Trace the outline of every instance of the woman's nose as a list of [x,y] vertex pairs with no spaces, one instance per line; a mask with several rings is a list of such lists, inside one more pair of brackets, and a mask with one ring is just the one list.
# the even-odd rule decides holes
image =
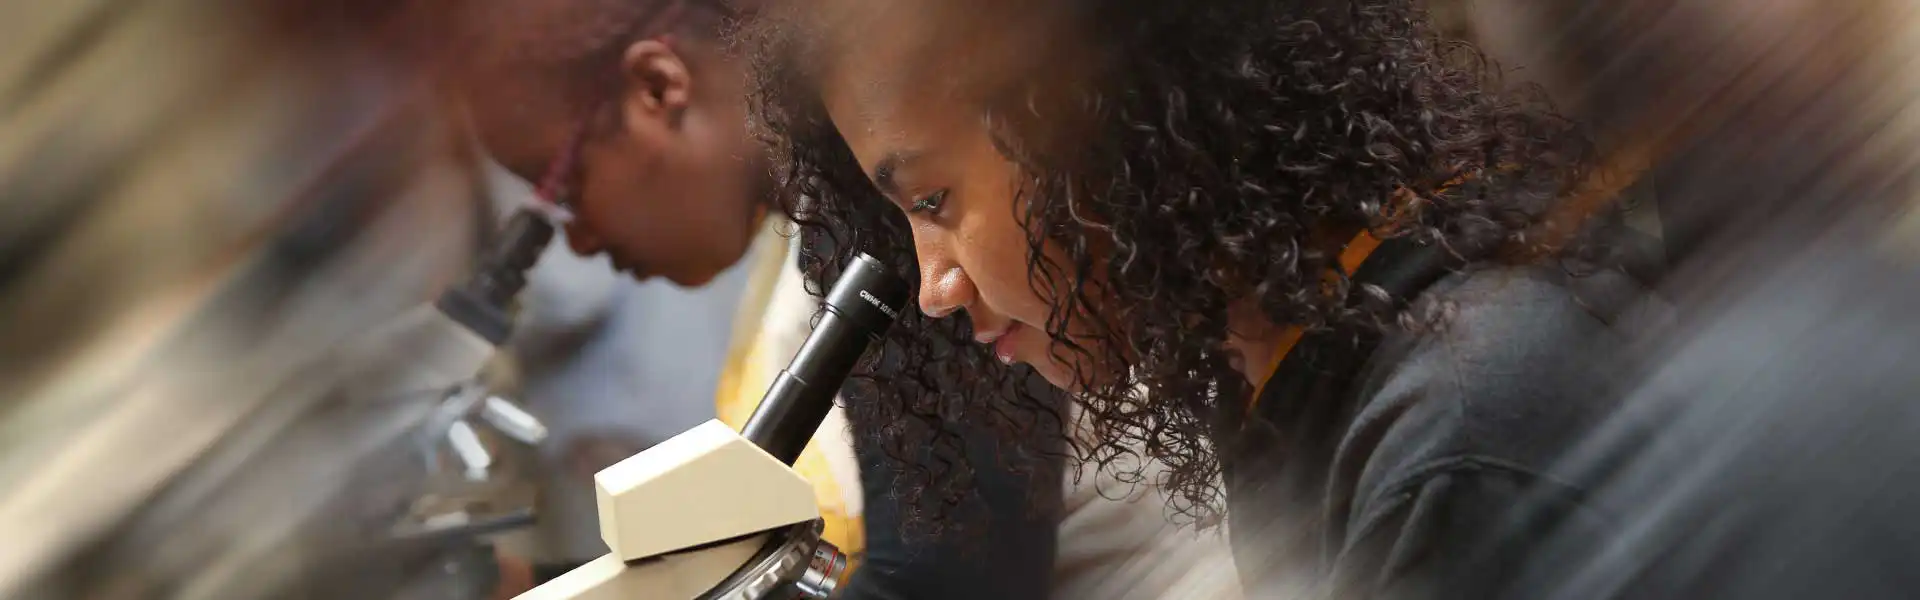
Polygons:
[[945,318],[973,301],[974,291],[972,283],[958,264],[950,261],[924,261],[920,268],[921,280],[919,300],[922,313],[934,318]]

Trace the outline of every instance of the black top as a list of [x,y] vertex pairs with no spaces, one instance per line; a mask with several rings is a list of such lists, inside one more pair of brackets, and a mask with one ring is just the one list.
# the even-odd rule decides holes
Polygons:
[[[1548,531],[1559,541],[1598,538],[1607,521],[1586,506],[1584,485],[1559,473],[1554,461],[1582,432],[1611,411],[1610,360],[1626,341],[1610,322],[1641,293],[1629,277],[1613,272],[1573,278],[1556,269],[1532,266],[1446,275],[1430,285],[1413,272],[1398,273],[1400,279],[1424,288],[1412,312],[1443,311],[1448,317],[1434,330],[1371,340],[1332,333],[1303,340],[1287,367],[1313,372],[1272,387],[1258,406],[1255,441],[1228,456],[1229,527],[1249,597],[1404,597],[1491,598],[1510,585],[1516,565]],[[887,491],[897,474],[883,470],[862,445],[869,554],[845,592],[846,599],[1047,597],[1057,524],[1027,502],[1030,490],[1059,490],[1058,472],[1019,474],[996,469],[990,445],[977,441],[973,447],[982,493],[967,510],[987,519],[973,537],[903,540],[898,533],[906,508]],[[1421,262],[1395,257],[1400,266]]]
[[1640,296],[1638,286],[1617,271],[1574,278],[1556,267],[1486,269],[1448,275],[1419,293],[1409,314],[1441,316],[1423,331],[1397,332],[1380,339],[1336,331],[1311,336],[1296,347],[1276,379],[1263,393],[1242,440],[1227,456],[1230,534],[1249,597],[1403,598],[1408,597],[1493,598],[1510,587],[1510,566],[1548,529],[1564,539],[1599,535],[1606,520],[1588,507],[1582,482],[1564,477],[1553,466],[1570,444],[1611,410],[1608,364],[1626,341],[1611,324],[1618,310]]
[[[1411,255],[1382,260],[1399,271],[1382,277],[1422,289],[1412,312],[1442,311],[1448,316],[1435,330],[1371,339],[1331,332],[1304,339],[1284,368],[1309,372],[1270,387],[1259,405],[1248,442],[1227,455],[1230,534],[1249,597],[1430,597],[1488,598],[1509,583],[1507,565],[1523,557],[1538,536],[1553,530],[1560,540],[1596,536],[1606,527],[1585,507],[1583,486],[1559,476],[1552,465],[1568,443],[1610,410],[1607,362],[1625,341],[1609,323],[1621,308],[1640,296],[1640,287],[1616,271],[1576,278],[1546,267],[1495,269],[1445,275],[1439,264]],[[856,442],[863,457],[868,556],[843,596],[854,600],[908,598],[1046,598],[1058,525],[1027,501],[1030,490],[1059,490],[1058,471],[1020,475],[996,468],[990,446],[974,443],[982,493],[967,510],[987,519],[973,537],[904,540],[898,535],[906,508],[889,492],[894,476]]]
[[[908,537],[906,527],[913,509],[894,491],[901,472],[869,438],[856,437],[854,446],[861,465],[866,554],[839,597],[844,600],[900,600],[975,599],[1038,600],[1050,597],[1063,478],[1057,453],[1000,452],[991,433],[960,426],[977,492],[949,514],[964,528],[936,536],[918,534]],[[921,456],[922,465],[937,465],[932,450]],[[925,502],[939,502],[934,493]]]

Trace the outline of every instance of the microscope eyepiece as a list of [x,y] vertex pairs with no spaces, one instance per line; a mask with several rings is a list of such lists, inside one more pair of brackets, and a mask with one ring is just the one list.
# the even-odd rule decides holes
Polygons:
[[530,210],[521,210],[513,215],[501,231],[499,244],[480,260],[474,273],[463,284],[446,290],[435,303],[442,312],[496,346],[505,343],[512,330],[511,308],[515,297],[527,284],[527,273],[537,262],[555,233],[554,227],[541,216]]
[[744,437],[790,465],[797,459],[828,412],[842,384],[872,341],[879,338],[903,311],[910,291],[907,282],[888,271],[879,261],[863,253],[850,262],[826,297],[820,322],[801,347],[787,369],[779,374],[742,431]]
[[890,273],[876,259],[861,253],[849,265],[824,300],[827,309],[848,318],[857,320],[862,328],[869,330],[869,335],[878,337],[898,318],[908,293],[906,282]]

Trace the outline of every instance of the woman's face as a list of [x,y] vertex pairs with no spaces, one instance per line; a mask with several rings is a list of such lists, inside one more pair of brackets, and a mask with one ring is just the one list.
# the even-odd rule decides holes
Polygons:
[[[566,229],[566,242],[581,256],[607,255],[614,268],[639,280],[661,277],[687,288],[705,285],[741,259],[755,237],[772,185],[766,166],[746,128],[744,67],[701,40],[686,40],[674,46],[649,38],[627,46],[622,70],[595,74],[610,79],[626,77],[621,96],[607,100],[608,117],[593,123],[591,133],[580,147],[572,208],[576,218]],[[491,155],[510,170],[536,186],[579,133],[584,117],[557,110],[525,111],[515,95],[475,93],[468,100],[476,132]]]
[[926,26],[936,19],[915,11],[876,8],[862,16],[879,21],[856,29],[865,32],[853,52],[830,57],[831,67],[823,82],[823,98],[831,118],[870,180],[909,220],[922,280],[918,299],[925,314],[943,318],[964,311],[971,321],[977,342],[988,345],[1003,363],[1028,363],[1057,387],[1076,388],[1076,366],[1086,358],[1068,351],[1056,353],[1047,331],[1051,304],[1030,283],[1028,234],[1018,218],[1022,172],[996,149],[980,109],[958,82],[975,80],[969,75],[1005,66],[996,56],[1013,57],[1010,40],[970,36],[975,48],[944,47],[930,52],[935,33]]

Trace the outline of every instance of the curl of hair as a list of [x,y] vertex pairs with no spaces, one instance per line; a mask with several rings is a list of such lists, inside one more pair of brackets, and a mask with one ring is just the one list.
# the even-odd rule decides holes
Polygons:
[[[1584,175],[1588,146],[1573,126],[1528,96],[1504,93],[1472,48],[1440,41],[1412,0],[1173,3],[1148,0],[1086,0],[1078,3],[1081,40],[1094,45],[1102,66],[1083,84],[1060,90],[1056,79],[1023,76],[1009,89],[991,90],[981,114],[1001,151],[1026,177],[1015,214],[1028,231],[1030,281],[1042,298],[1055,298],[1047,326],[1058,353],[1079,356],[1075,399],[1082,412],[1076,457],[1137,478],[1140,457],[1160,461],[1173,514],[1203,525],[1216,522],[1221,507],[1216,446],[1230,443],[1251,388],[1226,360],[1229,306],[1252,299],[1271,322],[1304,327],[1396,328],[1402,300],[1351,285],[1338,263],[1339,243],[1357,231],[1439,245],[1466,261],[1497,260],[1504,250],[1529,249],[1528,230]],[[837,35],[801,14],[771,15],[749,30],[756,130],[773,149],[783,206],[803,231],[802,267],[814,285],[829,281],[855,252],[869,252],[918,282],[911,236],[905,217],[874,189],[827,117],[814,76],[819,42]],[[862,373],[861,391],[850,397],[854,425],[876,425],[897,460],[923,444],[951,444],[949,422],[994,423],[1007,438],[1053,434],[1018,416],[1052,409],[1054,400],[1032,391],[1029,371],[1004,368],[973,343],[965,321],[912,315],[888,334],[881,361]],[[965,479],[929,471],[908,494],[957,494]]]

